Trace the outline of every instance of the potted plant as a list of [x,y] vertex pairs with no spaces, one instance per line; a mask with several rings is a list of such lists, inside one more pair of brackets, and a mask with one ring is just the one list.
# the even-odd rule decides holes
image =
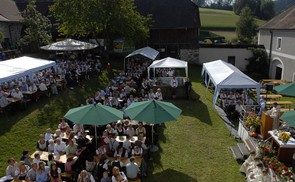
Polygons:
[[251,132],[254,132],[258,126],[259,127],[261,124],[260,118],[257,114],[253,113],[250,113],[247,117],[245,122],[246,126],[248,126],[249,127]]

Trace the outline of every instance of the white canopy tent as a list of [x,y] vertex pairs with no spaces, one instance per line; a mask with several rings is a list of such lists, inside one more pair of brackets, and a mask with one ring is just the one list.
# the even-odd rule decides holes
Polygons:
[[97,47],[97,45],[90,43],[77,40],[71,39],[64,39],[66,40],[56,42],[45,46],[40,47],[41,49],[49,51],[73,51],[88,50],[93,49]]
[[169,57],[159,60],[155,60],[148,68],[148,78],[150,78],[150,69],[153,69],[154,78],[155,76],[155,69],[158,68],[183,68],[185,69],[186,79],[188,76],[188,63],[185,61],[184,61],[177,59]]
[[20,78],[18,77],[29,75],[29,76],[32,82],[34,72],[35,72],[51,67],[56,65],[55,61],[51,61],[42,59],[24,56],[17,58],[8,60],[0,62],[0,83],[1,83],[15,79]]
[[[215,105],[219,94],[221,89],[242,88],[247,88],[245,89],[254,88],[257,90],[257,101],[259,101],[260,95],[260,84],[249,77],[243,73],[237,68],[231,64],[220,60],[210,62],[206,63],[203,64],[202,74],[205,78],[205,83],[207,87],[207,90],[211,82],[213,83],[215,87],[213,105]],[[206,78],[208,74],[209,78]],[[209,79],[208,81],[206,80]]]
[[158,51],[148,46],[137,50],[136,50],[133,52],[127,55],[124,59],[124,68],[125,70],[125,65],[126,59],[131,57],[140,55],[149,59],[154,60],[155,60],[159,53]]
[[141,55],[148,58],[152,60],[156,60],[154,59],[158,56],[159,52],[156,50],[152,48],[147,46],[148,47],[146,47],[136,50],[125,57],[126,58],[133,57],[131,56]]

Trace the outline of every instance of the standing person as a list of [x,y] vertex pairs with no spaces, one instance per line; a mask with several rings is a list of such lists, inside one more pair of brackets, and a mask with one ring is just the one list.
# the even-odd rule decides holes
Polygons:
[[175,77],[174,75],[173,77],[170,81],[170,85],[172,90],[172,98],[176,99],[174,98],[176,98],[176,93],[178,85],[178,81]]
[[277,103],[278,102],[274,102],[273,107],[269,110],[267,112],[268,115],[273,118],[273,129],[278,129],[279,127],[279,120],[280,112],[280,108]]
[[111,71],[111,66],[109,62],[106,67],[106,70],[109,75]]
[[190,97],[190,93],[192,89],[192,84],[189,78],[187,78],[185,84],[187,99],[191,98]]

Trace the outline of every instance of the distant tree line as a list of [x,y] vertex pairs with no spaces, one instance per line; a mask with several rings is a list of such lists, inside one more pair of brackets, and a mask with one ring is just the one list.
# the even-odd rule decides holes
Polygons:
[[281,12],[287,8],[295,4],[295,0],[276,0],[275,2],[274,0],[274,5],[276,14],[280,13]]
[[240,15],[242,9],[247,6],[251,9],[252,15],[256,17],[261,19],[268,20],[272,18],[275,15],[274,4],[272,0],[235,0],[234,4],[233,5],[233,9],[235,13],[235,14]]
[[216,9],[227,10],[233,10],[233,4],[234,0],[195,0],[195,2],[199,7],[206,8]]

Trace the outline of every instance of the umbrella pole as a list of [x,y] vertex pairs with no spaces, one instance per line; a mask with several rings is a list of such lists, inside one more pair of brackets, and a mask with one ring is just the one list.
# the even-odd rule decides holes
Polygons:
[[97,126],[95,124],[95,144],[97,150]]
[[158,146],[154,145],[154,124],[152,124],[152,144],[150,148],[151,153],[152,152],[154,152],[158,151],[159,147],[158,149]]

